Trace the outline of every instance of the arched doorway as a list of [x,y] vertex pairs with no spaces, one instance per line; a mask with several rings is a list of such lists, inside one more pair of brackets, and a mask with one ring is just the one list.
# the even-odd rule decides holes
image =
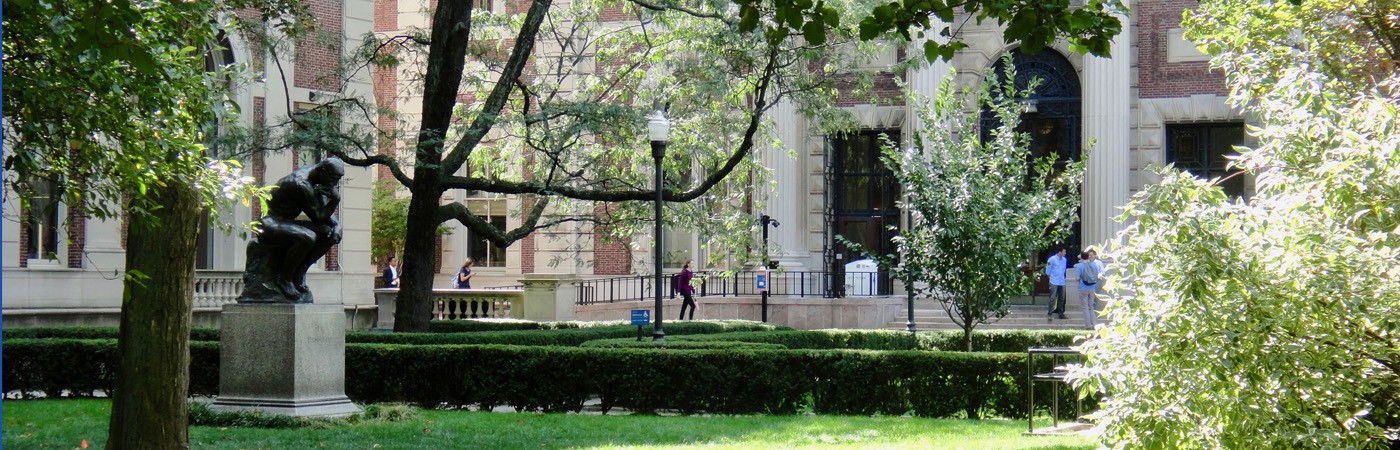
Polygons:
[[[1081,88],[1077,71],[1063,55],[1053,50],[1045,49],[1035,54],[1027,54],[1017,49],[1011,51],[1011,58],[1016,70],[1015,86],[1020,90],[1026,90],[1034,78],[1041,81],[1030,95],[1030,105],[1022,116],[1017,131],[1030,135],[1031,158],[1040,158],[1053,155],[1056,159],[1056,167],[1062,169],[1067,162],[1080,160],[1082,115]],[[1070,235],[1064,242],[1055,244],[1066,246],[1072,251],[1080,249],[1082,240],[1080,215],[1076,213]],[[984,108],[980,115],[984,139],[989,135],[988,131],[999,125],[999,120]],[[987,76],[1003,76],[1005,67],[1005,59],[999,57],[989,71]],[[1036,263],[1042,263],[1049,257],[1050,249],[1039,249]]]

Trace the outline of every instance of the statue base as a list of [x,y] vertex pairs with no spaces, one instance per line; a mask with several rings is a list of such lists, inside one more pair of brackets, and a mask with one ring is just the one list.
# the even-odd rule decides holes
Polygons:
[[362,411],[344,395],[345,363],[345,318],[341,305],[259,303],[225,305],[221,316],[220,394],[211,405],[213,411],[253,411],[292,416],[345,416]]

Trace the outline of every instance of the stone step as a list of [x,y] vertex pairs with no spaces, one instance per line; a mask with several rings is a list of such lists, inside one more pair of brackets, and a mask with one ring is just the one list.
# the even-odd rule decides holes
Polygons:
[[[1007,316],[990,323],[977,325],[977,329],[1028,329],[1032,330],[1047,329],[1085,329],[1081,307],[1074,303],[1067,301],[1065,315],[1066,319],[1046,319],[1046,305],[1012,305]],[[914,310],[915,330],[957,330],[961,328],[952,321],[942,309],[930,309],[926,307]],[[895,319],[888,324],[891,329],[907,329],[907,319]],[[1098,323],[1107,323],[1106,319],[1099,317]]]

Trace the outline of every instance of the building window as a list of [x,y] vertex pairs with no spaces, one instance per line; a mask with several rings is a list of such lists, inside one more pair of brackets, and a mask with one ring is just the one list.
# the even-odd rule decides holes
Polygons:
[[56,182],[49,180],[38,180],[32,184],[32,189],[27,216],[27,258],[32,261],[57,261],[59,252],[60,185]]
[[1245,144],[1246,135],[1243,123],[1208,123],[1206,124],[1168,124],[1166,130],[1166,162],[1174,164],[1176,168],[1183,170],[1203,179],[1221,179],[1219,185],[1231,198],[1247,198],[1253,194],[1252,180],[1242,174],[1240,169],[1229,166],[1229,157],[1237,155],[1233,147]]
[[[467,249],[466,253],[474,262],[477,267],[506,267],[505,249],[492,244],[482,236],[467,229]],[[485,220],[498,229],[505,230],[507,225],[506,216],[506,201],[493,199],[484,201],[468,201],[469,211]]]
[[[691,251],[696,239],[694,232],[683,230],[674,230],[668,229],[663,231],[663,257],[664,267],[677,269],[681,268],[686,261],[695,261],[695,256]],[[692,263],[692,269],[695,269],[696,265]]]

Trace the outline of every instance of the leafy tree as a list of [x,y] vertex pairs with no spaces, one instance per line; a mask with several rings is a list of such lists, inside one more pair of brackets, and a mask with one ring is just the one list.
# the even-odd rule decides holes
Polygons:
[[382,183],[374,187],[372,202],[371,221],[371,258],[376,264],[390,256],[396,256],[398,249],[402,248],[404,235],[403,231],[406,226],[408,206],[408,199],[396,197],[393,185]]
[[268,2],[113,2],[80,0],[61,2],[40,0],[6,3],[4,53],[5,168],[15,177],[5,180],[23,194],[36,182],[57,182],[70,212],[101,218],[127,217],[129,224],[118,350],[120,362],[115,384],[108,448],[128,449],[188,448],[187,413],[189,345],[197,232],[202,209],[240,197],[246,199],[261,195],[239,172],[236,164],[209,159],[202,144],[228,104],[228,68],[208,73],[203,54],[218,45],[220,14],[236,7],[256,7],[269,16],[297,12],[296,5]]
[[[965,0],[960,2],[928,1],[893,1],[873,6],[867,15],[858,16],[860,39],[873,40],[894,32],[907,41],[922,37],[924,57],[929,61],[939,58],[950,60],[956,51],[966,47],[960,36],[961,24],[956,28],[951,25],[959,17],[963,23],[974,18],[980,23],[989,19],[1005,26],[1002,38],[1007,42],[1020,42],[1023,51],[1032,55],[1062,37],[1068,41],[1073,51],[1108,57],[1112,38],[1121,32],[1122,23],[1113,15],[1127,10],[1119,0],[1091,0],[1078,4],[1069,0],[1030,1]],[[771,0],[734,0],[741,8],[740,30],[747,32],[762,28],[768,36],[783,37],[797,31],[809,42],[820,44],[825,42],[824,26],[840,28],[843,17],[832,5],[836,2],[804,0],[791,1]]]
[[1232,101],[1258,118],[1258,148],[1241,148],[1235,164],[1256,177],[1257,194],[1246,202],[1226,197],[1216,185],[1222,180],[1199,180],[1170,168],[1159,169],[1163,181],[1135,195],[1126,212],[1125,244],[1113,250],[1119,275],[1109,280],[1108,292],[1117,292],[1104,310],[1114,322],[1084,346],[1089,364],[1075,377],[1107,394],[1099,417],[1105,444],[1118,448],[1379,448],[1400,431],[1400,285],[1394,279],[1400,271],[1400,184],[1400,133],[1396,97],[1400,10],[1394,2],[1344,2],[1306,0],[1295,2],[1206,1],[1183,21],[1189,36],[1215,57],[1214,65],[1228,75]]
[[1016,72],[1008,57],[1001,82],[990,81],[966,101],[997,117],[1000,125],[981,136],[977,115],[965,112],[961,98],[953,92],[951,75],[941,83],[936,97],[927,103],[912,92],[906,94],[926,107],[917,109],[924,127],[915,134],[913,147],[903,151],[886,145],[882,159],[905,190],[898,206],[912,215],[911,226],[894,239],[899,253],[897,264],[892,257],[881,258],[914,296],[916,281],[927,282],[919,291],[941,301],[947,315],[963,329],[967,350],[972,352],[971,334],[975,327],[1007,315],[1010,298],[1026,293],[1031,281],[1019,270],[1029,253],[1059,240],[1068,233],[1079,202],[1077,190],[1083,175],[1083,163],[1075,161],[1055,161],[1054,157],[1034,159],[1029,152],[1029,136],[1015,131],[1029,93],[1015,87]]
[[[406,228],[409,199],[397,196],[392,182],[376,184],[372,194],[371,209],[371,261],[377,264],[389,256],[396,256],[399,249],[403,248],[404,242],[404,229]],[[445,226],[439,226],[437,231],[438,235],[448,235],[451,230]]]

